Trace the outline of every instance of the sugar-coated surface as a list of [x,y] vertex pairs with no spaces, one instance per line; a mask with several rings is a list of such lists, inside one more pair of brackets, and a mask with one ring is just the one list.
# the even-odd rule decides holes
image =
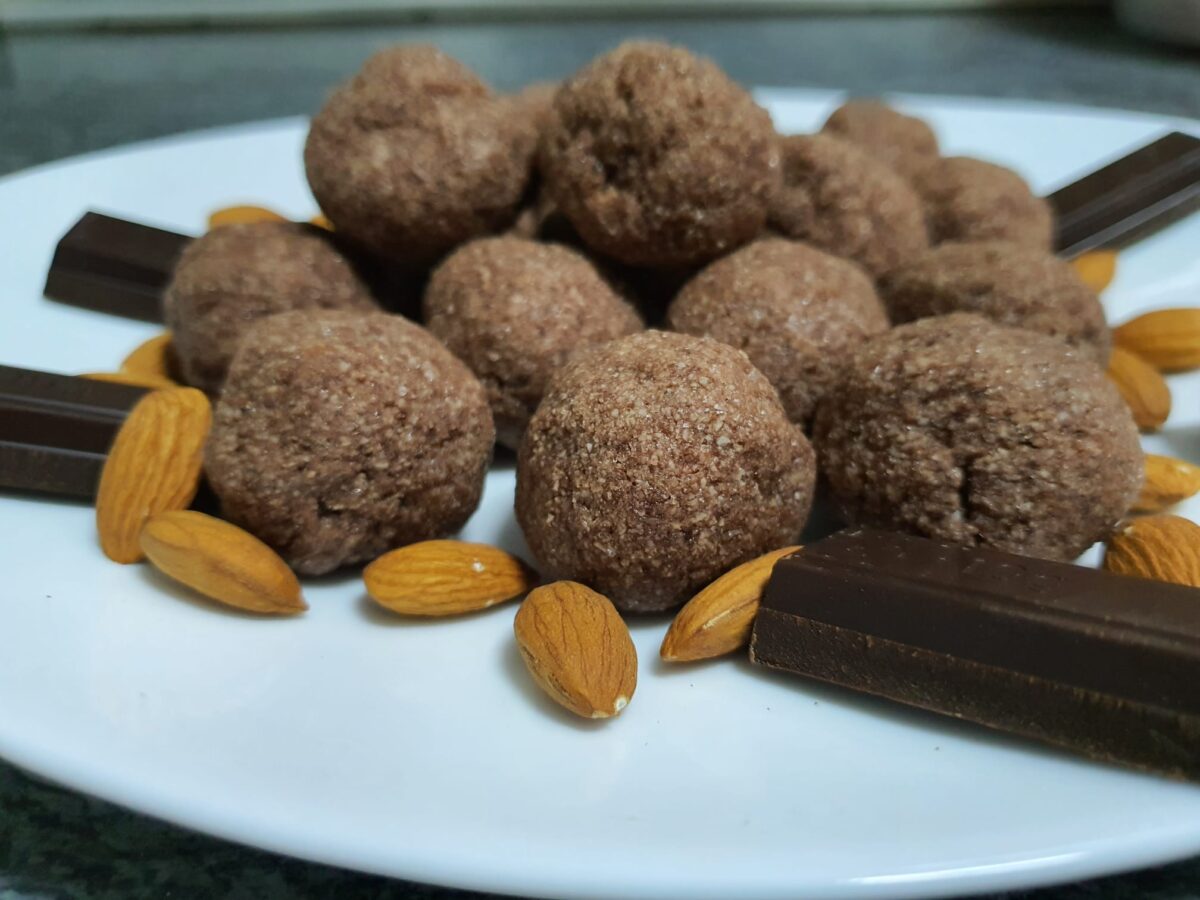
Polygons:
[[428,264],[455,245],[473,237],[500,230],[511,222],[529,181],[535,140],[530,130],[535,118],[520,113],[511,99],[497,97],[464,66],[431,46],[410,45],[386,49],[369,58],[357,76],[334,92],[312,122],[305,149],[305,169],[315,198],[340,232],[393,261],[414,265]]
[[799,242],[763,238],[709,265],[684,286],[668,309],[667,325],[675,331],[710,337],[742,350],[778,390],[785,409],[792,421],[807,425],[818,401],[846,363],[850,352],[867,337],[888,328],[888,319],[870,278],[856,265]]
[[954,313],[899,326],[865,343],[820,405],[814,421],[813,441],[833,494],[849,520],[1044,558],[1071,560],[1102,536],[1126,513],[1142,482],[1142,453],[1131,414],[1092,358],[1054,338],[1022,329],[1006,328],[974,314]]
[[306,311],[280,314],[258,322],[247,334],[233,360],[206,450],[206,473],[221,502],[223,514],[270,544],[301,574],[314,575],[373,558],[394,546],[453,533],[477,507],[495,435],[483,388],[466,367],[424,329],[400,317],[381,313]]
[[185,382],[211,393],[219,391],[239,339],[254,320],[293,309],[345,308],[367,311],[376,307],[371,295],[345,257],[332,244],[326,231],[302,224],[283,222],[264,222],[223,226],[190,243],[182,255],[164,295],[164,321],[172,331],[172,344]]
[[545,577],[579,580],[609,597],[623,611],[647,611],[671,608],[737,563],[796,541],[810,509],[815,473],[813,451],[799,427],[789,422],[774,389],[743,353],[712,340],[650,330],[582,352],[553,376],[548,393],[531,421],[519,454],[516,495],[516,516]]
[[927,248],[929,241],[920,198],[904,178],[859,147],[825,133],[812,135],[794,135],[781,138],[784,184],[770,210],[770,226],[787,237],[806,241],[831,253],[854,260],[876,277]]
[[965,243],[947,242],[889,273],[878,285],[893,322],[899,323],[958,311],[978,313],[1004,325],[1026,328],[1061,338],[1106,367],[1111,341],[1104,313],[1097,294],[1083,282],[1070,264],[1041,249],[1009,242],[985,241]]
[[683,49],[647,42],[631,42],[599,57],[563,84],[554,99],[552,120],[540,143],[540,166],[554,200],[590,247],[625,263],[652,266],[688,265],[708,260],[754,238],[764,227],[768,203],[779,185],[779,155],[774,130],[768,114],[714,64]]
[[856,144],[906,178],[912,178],[939,156],[938,140],[930,126],[921,119],[901,113],[880,101],[867,99],[850,100],[836,109],[825,122],[822,131]]
[[925,204],[926,217],[933,242],[1002,239],[1050,250],[1053,238],[1053,214],[1048,204],[1034,194],[1021,176],[1007,167],[971,157],[944,157],[921,171],[913,181]]
[[477,239],[454,252],[433,272],[424,299],[424,320],[430,330],[477,375],[487,392],[500,442],[516,449],[530,417],[542,398],[549,376],[579,349],[641,330],[644,326],[635,309],[615,292],[586,257],[564,246],[542,244],[514,237]]

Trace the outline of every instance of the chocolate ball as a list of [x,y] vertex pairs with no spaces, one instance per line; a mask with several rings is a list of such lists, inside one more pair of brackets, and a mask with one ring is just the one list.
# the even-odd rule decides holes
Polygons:
[[1001,326],[974,314],[956,313],[898,326],[864,344],[818,407],[812,438],[833,496],[851,521],[1043,558],[1070,560],[1101,538],[1126,513],[1142,481],[1142,453],[1131,414],[1092,358],[1047,335]]
[[833,112],[824,124],[822,131],[855,144],[906,178],[913,178],[939,156],[938,141],[930,126],[921,119],[903,114],[880,101],[860,99],[848,101]]
[[184,381],[213,394],[220,391],[231,358],[244,332],[258,319],[290,310],[341,309],[371,310],[376,307],[369,291],[347,259],[334,246],[328,231],[307,225],[287,222],[261,222],[221,226],[190,243],[181,255],[164,295],[164,319],[172,334],[172,342]]
[[466,367],[424,329],[400,317],[382,313],[305,311],[280,314],[257,322],[247,333],[233,360],[205,450],[205,471],[226,516],[275,548],[299,574],[316,575],[372,559],[399,545],[448,535],[460,528],[478,505],[495,435],[483,388]]
[[818,401],[834,380],[852,350],[870,336],[888,329],[889,322],[871,280],[854,264],[801,243],[778,239],[764,239],[753,243],[709,265],[683,287],[667,311],[668,327],[683,333],[713,338],[744,351],[752,362],[778,390],[785,410],[792,421],[807,425]]
[[311,123],[304,155],[309,184],[318,203],[340,233],[396,263],[417,267],[428,265],[451,248],[471,238],[501,230],[512,221],[529,182],[535,141],[530,132],[531,116],[515,115],[512,100],[494,95],[471,71],[430,46],[399,46],[374,54],[352,80],[335,91]]
[[424,315],[428,328],[475,373],[486,389],[500,442],[516,450],[527,424],[542,397],[549,377],[577,350],[642,330],[644,325],[634,308],[618,296],[587,258],[569,248],[510,237],[479,239],[456,250],[434,271],[424,298]]
[[776,137],[768,114],[714,64],[681,49],[650,42],[632,42],[600,57],[563,84],[554,98],[552,119],[540,144],[540,167],[554,200],[589,247],[624,263],[647,266],[689,265],[706,261],[754,238],[764,227],[768,204],[779,185],[779,161]]
[[933,243],[956,241],[1006,240],[1048,250],[1053,246],[1053,216],[1049,205],[1034,194],[1021,176],[1008,168],[971,157],[947,157],[936,161],[920,173],[914,183],[924,202],[926,218]]
[[815,473],[813,451],[799,427],[788,421],[774,389],[741,352],[713,340],[649,330],[582,352],[553,376],[549,390],[530,423],[518,457],[516,513],[527,541],[545,577],[581,581],[609,597],[622,610],[638,612],[668,609],[686,600],[694,591],[741,562],[796,541],[810,509]]
[[1083,282],[1070,264],[1042,250],[1014,243],[993,241],[973,243],[945,243],[889,273],[878,285],[893,321],[897,323],[955,312],[975,312],[1004,325],[1030,329],[1060,338],[1102,366],[1107,365],[1111,341],[1102,306],[1096,293]]
[[830,253],[854,260],[876,277],[929,247],[921,200],[905,179],[858,147],[828,134],[786,136],[782,140],[784,185],[771,208],[770,225],[783,236],[807,242]]

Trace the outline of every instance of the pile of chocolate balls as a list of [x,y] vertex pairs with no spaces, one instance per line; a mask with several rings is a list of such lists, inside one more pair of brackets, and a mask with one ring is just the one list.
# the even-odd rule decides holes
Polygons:
[[300,574],[318,574],[371,560],[393,547],[456,532],[477,507],[496,442],[517,451],[516,516],[542,574],[587,583],[626,611],[668,610],[735,564],[798,540],[819,488],[842,519],[1049,558],[1074,558],[1124,514],[1140,483],[1142,457],[1131,415],[1103,376],[1110,338],[1098,299],[1051,250],[1052,213],[1015,172],[979,159],[943,156],[928,125],[874,101],[847,102],[815,134],[780,136],[766,111],[713,63],[674,46],[632,41],[598,58],[562,83],[498,95],[461,63],[430,46],[400,46],[378,53],[331,96],[312,122],[303,156],[308,182],[333,230],[283,222],[228,225],[193,242],[179,264],[164,302],[182,375],[218,399],[205,471],[226,516],[274,546]]

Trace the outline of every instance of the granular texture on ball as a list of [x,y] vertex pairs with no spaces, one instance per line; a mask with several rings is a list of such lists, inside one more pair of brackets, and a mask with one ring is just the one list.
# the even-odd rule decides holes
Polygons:
[[795,542],[810,510],[815,474],[813,452],[801,429],[787,419],[774,389],[742,353],[714,340],[649,330],[582,352],[557,372],[526,433],[518,458],[516,513],[528,543],[546,577],[581,581],[609,597],[621,610],[641,612],[668,609],[686,600],[695,590],[747,559]]
[[164,294],[164,319],[172,334],[172,341],[184,381],[213,394],[220,390],[230,361],[244,332],[260,318],[295,309],[352,309],[367,311],[376,308],[371,294],[347,258],[336,249],[328,232],[305,224],[276,221],[229,225],[217,228],[187,245]]
[[426,326],[475,373],[487,391],[500,442],[516,450],[531,415],[541,399],[551,374],[579,349],[639,331],[644,326],[636,311],[613,290],[587,258],[569,248],[510,237],[480,239],[457,249],[433,273],[423,302]]
[[822,127],[822,132],[842,139],[858,146],[905,178],[913,178],[939,156],[938,140],[930,127],[923,119],[903,114],[879,100],[859,99],[848,101],[833,112]]
[[233,361],[205,451],[205,471],[226,516],[275,548],[297,572],[312,576],[371,559],[396,546],[449,534],[460,528],[478,505],[495,435],[483,388],[462,363],[424,329],[400,317],[382,313],[306,312],[286,313],[260,321],[246,335]]
[[1059,337],[1102,366],[1107,366],[1111,338],[1098,295],[1082,281],[1072,266],[1045,251],[1020,244],[996,241],[971,243],[947,242],[891,272],[878,284],[892,320],[897,323],[955,312],[975,312],[1004,325],[1024,328]]
[[783,236],[808,242],[826,251],[855,261],[876,277],[926,249],[929,243],[921,200],[905,179],[858,147],[828,134],[786,136],[782,140],[784,184],[771,208],[770,225]]
[[851,521],[1037,557],[1070,560],[1098,540],[1126,513],[1142,484],[1142,455],[1135,425],[1123,401],[1093,360],[1048,335],[998,325],[974,314],[955,313],[901,325],[865,343],[818,407],[812,439],[834,498]]
[[764,239],[753,243],[709,265],[683,287],[668,310],[667,323],[675,331],[713,338],[744,351],[752,363],[775,385],[788,416],[796,423],[808,424],[817,402],[849,359],[849,353],[868,337],[888,329],[888,319],[870,278],[855,264],[800,243],[779,239]]
[[424,267],[464,240],[502,230],[512,222],[530,179],[535,140],[531,130],[535,117],[516,114],[512,100],[494,95],[473,73],[435,48],[426,46],[401,46],[375,53],[351,81],[336,90],[312,121],[304,153],[308,182],[322,210],[342,234],[397,264]]
[[1047,202],[1035,195],[1020,175],[1008,168],[970,157],[947,157],[938,160],[921,172],[914,182],[924,202],[926,218],[933,243],[959,241],[1006,240],[1046,250],[1051,249],[1053,238],[1053,215]]
[[541,170],[555,202],[590,247],[623,263],[646,266],[692,265],[706,261],[753,239],[764,227],[768,204],[779,186],[779,160],[776,136],[768,114],[711,62],[681,49],[649,42],[632,42],[600,57],[563,84],[554,98],[552,121],[543,135],[539,157]]

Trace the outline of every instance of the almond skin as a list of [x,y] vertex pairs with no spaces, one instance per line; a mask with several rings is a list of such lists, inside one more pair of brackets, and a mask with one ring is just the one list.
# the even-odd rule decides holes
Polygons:
[[136,562],[144,556],[138,539],[143,525],[150,516],[167,511],[185,509],[195,496],[201,477],[203,448],[211,422],[211,405],[203,392],[190,388],[172,388],[153,392],[138,400],[118,432],[103,468],[96,499],[96,519],[101,548],[110,559],[122,563]]
[[1145,456],[1145,477],[1142,490],[1131,511],[1139,514],[1159,512],[1200,492],[1200,467],[1176,458],[1151,454]]
[[748,643],[751,629],[764,590],[777,560],[802,549],[798,546],[790,546],[763,555],[738,566],[718,578],[698,593],[681,608],[664,637],[660,650],[660,657],[667,662],[703,660],[734,652]]
[[1103,565],[1104,569],[1115,573],[1200,588],[1200,526],[1182,517],[1171,515],[1156,515],[1132,520],[1109,539]]
[[104,381],[155,390],[169,389],[180,387],[177,383],[168,378],[147,373],[123,371],[117,372],[98,372],[86,373],[80,376],[88,379]]
[[379,604],[395,612],[407,615],[434,617],[456,615],[476,611],[525,595],[537,582],[537,574],[518,558],[489,545],[447,540],[432,540],[409,545],[386,553],[368,565],[364,571],[364,580],[369,596]]
[[572,712],[584,718],[607,718],[619,714],[633,697],[637,679],[637,655],[629,631],[612,603],[606,597],[577,582],[560,581],[534,589],[521,605],[514,621],[514,632],[527,669],[540,687],[554,700]]
[[1173,308],[1150,312],[1137,317],[1113,330],[1113,338],[1116,345],[1136,353],[1149,363],[1164,372],[1178,372],[1200,367],[1200,308]]
[[318,213],[309,220],[309,223],[315,226],[332,232],[334,229],[333,223],[323,213]]
[[236,205],[215,210],[209,215],[207,223],[209,231],[225,225],[264,222],[274,222],[287,221],[286,217],[273,210],[265,207],[253,205]]
[[1172,401],[1169,389],[1160,372],[1136,354],[1116,345],[1112,350],[1107,374],[1122,396],[1130,410],[1138,427],[1143,430],[1155,430],[1162,426],[1170,415]]
[[173,382],[171,372],[171,348],[172,334],[167,331],[145,341],[128,354],[121,364],[119,372],[139,376],[149,376]]
[[1071,260],[1071,264],[1082,281],[1090,288],[1097,293],[1103,291],[1112,281],[1115,276],[1117,256],[1115,251],[1103,250],[1088,251]]
[[251,534],[223,520],[190,510],[176,510],[155,515],[147,520],[140,534],[140,545],[149,561],[166,575],[210,598],[233,607],[257,613],[283,615],[300,613],[308,608],[301,595],[301,586],[294,573],[272,549]]

